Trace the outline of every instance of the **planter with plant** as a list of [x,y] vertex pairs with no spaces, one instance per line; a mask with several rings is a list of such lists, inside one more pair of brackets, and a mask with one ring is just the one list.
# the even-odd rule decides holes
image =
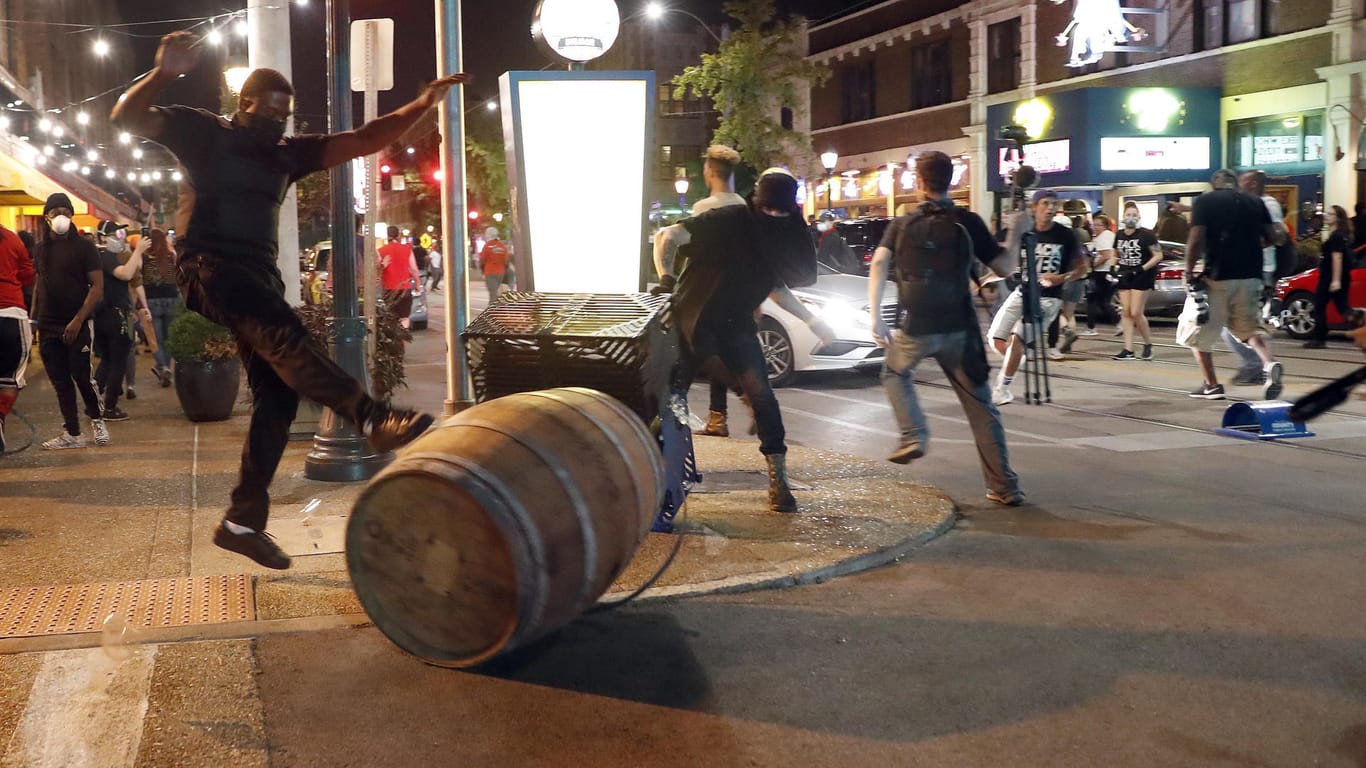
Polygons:
[[230,418],[239,391],[241,368],[236,342],[228,329],[193,311],[183,310],[172,322],[166,342],[167,350],[174,359],[174,377],[177,396],[188,419],[192,421],[221,421]]
[[[380,300],[377,305],[378,333],[375,358],[371,362],[369,372],[375,399],[388,402],[396,389],[407,384],[404,366],[404,344],[412,339],[410,331],[402,327],[399,318]],[[325,292],[320,303],[297,306],[295,311],[311,335],[332,354],[335,338],[332,297],[330,292]],[[290,434],[291,439],[310,439],[320,424],[322,406],[302,397]]]

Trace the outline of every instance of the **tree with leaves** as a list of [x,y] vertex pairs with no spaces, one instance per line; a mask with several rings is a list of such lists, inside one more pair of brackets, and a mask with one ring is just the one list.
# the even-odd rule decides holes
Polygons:
[[674,79],[675,98],[686,98],[688,91],[711,100],[722,112],[712,142],[732,146],[740,152],[745,163],[757,169],[778,165],[808,165],[813,155],[810,135],[783,127],[779,119],[782,108],[796,110],[801,103],[797,90],[821,86],[830,74],[829,69],[806,60],[797,40],[798,21],[776,18],[775,0],[730,0],[724,4],[724,12],[738,23],[738,28],[720,44],[716,54],[703,54],[700,65],[687,68]]

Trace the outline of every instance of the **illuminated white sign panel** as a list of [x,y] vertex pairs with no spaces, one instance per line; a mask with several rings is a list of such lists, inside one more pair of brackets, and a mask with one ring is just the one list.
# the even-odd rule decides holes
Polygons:
[[[530,254],[518,254],[519,263],[529,255],[535,291],[548,292],[635,292],[640,290],[641,245],[644,241],[644,192],[646,145],[653,83],[645,78],[511,80],[504,74],[503,88],[517,88],[514,120],[520,137],[515,160],[524,187],[513,192],[522,198],[522,237]],[[597,223],[590,236],[583,236],[585,215]],[[590,176],[583,171],[586,158],[595,169]]]
[[1258,136],[1253,139],[1253,165],[1261,165],[1299,162],[1302,157],[1301,137],[1297,135],[1285,135],[1283,136]]
[[1206,137],[1127,137],[1127,138],[1101,138],[1101,170],[1109,171],[1209,170],[1210,166],[1210,139]]
[[[1066,172],[1070,170],[1070,140],[1065,139],[1025,145],[1023,149],[1024,158],[1023,164],[1031,165],[1038,173],[1042,174]],[[1022,163],[1012,148],[1001,147],[999,151],[999,172],[1002,177],[1006,177],[1018,169]]]

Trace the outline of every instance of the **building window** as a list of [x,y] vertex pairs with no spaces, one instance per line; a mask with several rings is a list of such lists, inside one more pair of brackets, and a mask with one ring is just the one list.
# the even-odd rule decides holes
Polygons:
[[794,114],[792,109],[788,107],[782,107],[780,111],[780,124],[783,129],[788,130],[793,130],[794,120]]
[[1275,18],[1279,18],[1279,0],[1200,0],[1201,13],[1197,15],[1196,40],[1207,50],[1254,40],[1274,34],[1279,34],[1281,30],[1274,30],[1269,22]]
[[1296,163],[1324,162],[1324,110],[1315,110],[1310,112],[1284,114],[1229,122],[1228,128],[1228,164],[1235,169],[1259,168],[1270,169],[1275,166]]
[[687,163],[699,160],[701,153],[700,146],[674,145],[660,145],[657,152],[656,169],[656,178],[660,180],[671,180],[687,175]]
[[700,101],[690,90],[684,99],[674,99],[675,86],[668,84],[659,84],[657,88],[658,114],[664,117],[684,117],[695,116],[702,111]]
[[842,121],[847,123],[874,118],[874,92],[873,65],[870,61],[865,64],[858,64],[844,68],[841,73],[842,97],[841,111]]
[[1021,63],[1020,36],[1021,19],[1017,17],[1006,21],[990,25],[987,29],[988,59],[988,74],[987,92],[993,94],[1014,90],[1019,87]]
[[911,78],[912,87],[911,102],[912,109],[920,109],[940,105],[952,101],[952,77],[949,40],[920,45],[912,49]]

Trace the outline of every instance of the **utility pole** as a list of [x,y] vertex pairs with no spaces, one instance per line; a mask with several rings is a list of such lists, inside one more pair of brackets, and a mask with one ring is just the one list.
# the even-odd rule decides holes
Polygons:
[[[365,353],[366,319],[357,316],[356,243],[352,163],[345,162],[331,169],[333,261],[331,274],[334,291],[333,311],[336,335],[334,356],[338,364],[370,390]],[[336,482],[351,482],[369,479],[392,459],[392,454],[374,455],[365,439],[349,421],[326,409],[314,439],[314,447],[305,459],[305,476],[311,479]],[[351,81],[349,0],[327,0],[326,38],[328,43],[329,131],[333,133],[351,130],[353,121]]]
[[[448,276],[445,327],[448,359],[447,363],[448,393],[444,405],[444,413],[451,416],[473,404],[468,362],[460,337],[467,326],[469,301],[466,217],[466,182],[464,166],[464,130],[463,85],[451,89],[439,106],[440,156],[443,173],[441,184],[444,275]],[[435,0],[438,76],[442,77],[463,71],[461,12],[461,0]]]

